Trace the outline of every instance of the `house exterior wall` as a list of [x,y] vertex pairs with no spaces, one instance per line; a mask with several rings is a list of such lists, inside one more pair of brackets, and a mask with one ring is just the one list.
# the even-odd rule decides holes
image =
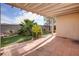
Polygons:
[[56,28],[57,36],[59,36],[63,37],[70,38],[77,40],[79,40],[79,13],[75,13],[73,14],[66,15],[60,16],[58,16],[56,20]]

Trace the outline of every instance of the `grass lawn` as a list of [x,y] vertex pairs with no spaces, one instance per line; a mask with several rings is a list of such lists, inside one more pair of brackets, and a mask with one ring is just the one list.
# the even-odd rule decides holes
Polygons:
[[18,43],[23,42],[29,40],[33,39],[32,38],[32,36],[25,36],[21,35],[18,35],[14,36],[5,38],[1,38],[1,47],[3,47],[9,45],[9,44],[17,42]]

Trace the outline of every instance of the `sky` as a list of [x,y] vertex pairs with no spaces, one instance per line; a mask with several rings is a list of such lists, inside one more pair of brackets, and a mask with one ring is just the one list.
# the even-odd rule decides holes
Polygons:
[[1,4],[1,16],[0,14],[1,18],[1,23],[10,24],[19,24],[25,19],[34,20],[34,22],[38,23],[40,25],[44,25],[45,21],[44,22],[44,17],[40,15],[35,14],[37,13],[28,12],[19,8],[13,7],[9,5],[2,3]]

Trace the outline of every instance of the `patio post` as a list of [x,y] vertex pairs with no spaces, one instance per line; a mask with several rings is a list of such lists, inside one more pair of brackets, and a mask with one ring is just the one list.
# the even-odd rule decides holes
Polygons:
[[54,26],[53,18],[49,18],[50,22],[51,20],[50,24],[51,32],[53,36]]

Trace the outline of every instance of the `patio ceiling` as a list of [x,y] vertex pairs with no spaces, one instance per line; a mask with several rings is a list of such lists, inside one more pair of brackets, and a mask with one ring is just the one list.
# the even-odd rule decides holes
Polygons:
[[58,16],[72,13],[79,12],[79,3],[8,3],[9,5],[23,9],[27,11],[35,13],[48,17]]

